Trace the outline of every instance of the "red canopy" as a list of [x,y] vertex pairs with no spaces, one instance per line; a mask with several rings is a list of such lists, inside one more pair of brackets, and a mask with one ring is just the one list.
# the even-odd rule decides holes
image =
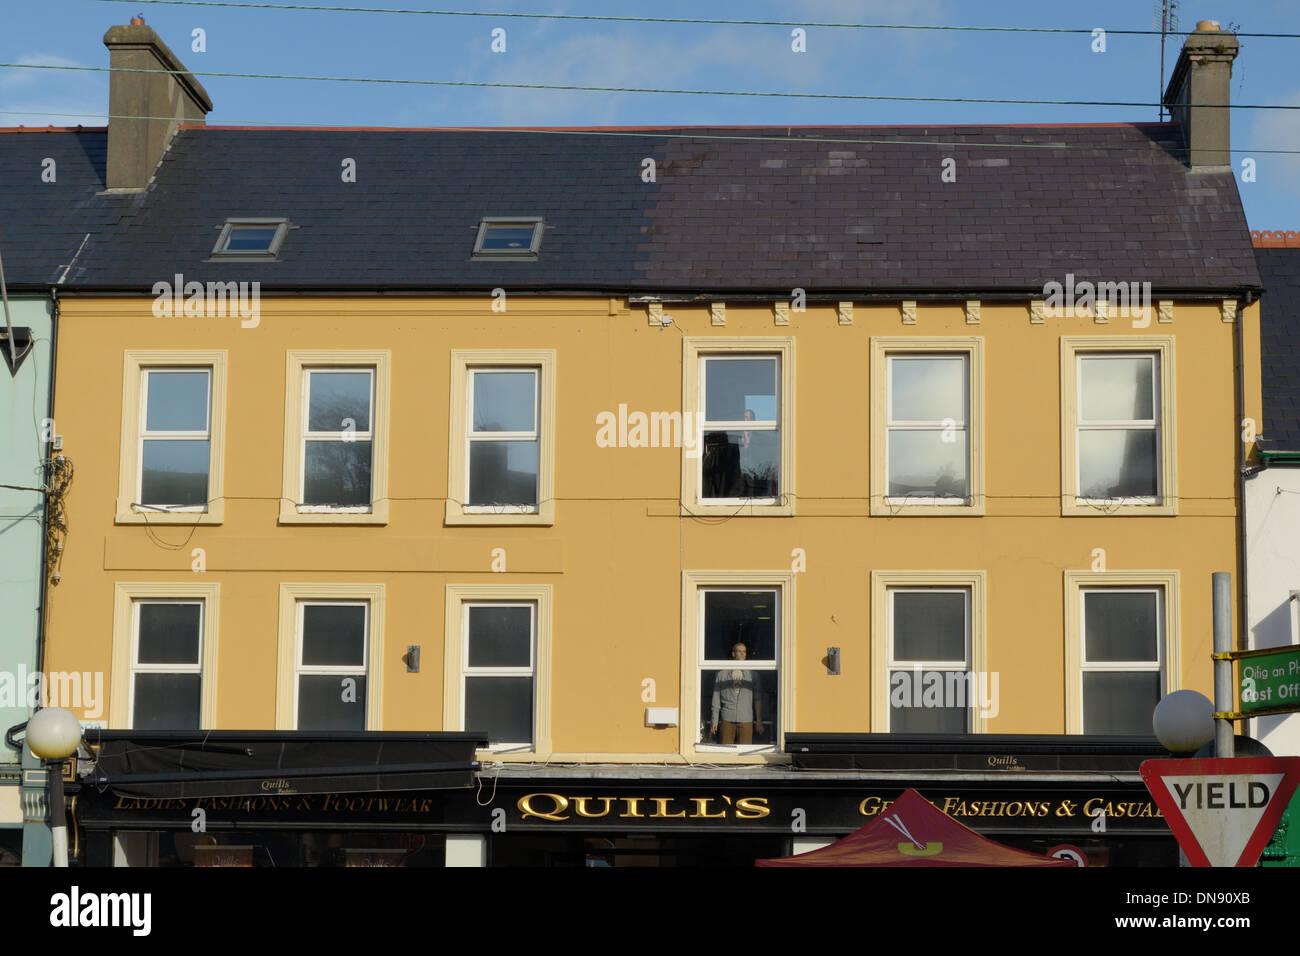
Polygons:
[[943,813],[913,789],[908,789],[888,808],[855,832],[824,848],[789,857],[757,860],[756,866],[1027,866],[1072,867],[1077,865],[1069,860],[1056,859],[1008,847],[987,838]]

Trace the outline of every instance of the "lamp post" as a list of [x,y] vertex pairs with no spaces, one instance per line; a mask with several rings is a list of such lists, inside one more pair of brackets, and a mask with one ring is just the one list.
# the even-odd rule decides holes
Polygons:
[[[1214,705],[1206,696],[1196,691],[1184,689],[1176,691],[1160,700],[1153,713],[1153,730],[1160,743],[1175,756],[1188,757],[1215,739],[1216,729],[1214,717]],[[1189,865],[1186,855],[1180,847],[1179,854],[1179,867],[1185,867]]]
[[34,755],[48,764],[53,867],[68,867],[68,847],[65,814],[62,772],[64,760],[75,755],[80,744],[82,733],[80,724],[75,715],[63,708],[49,707],[37,711],[27,723],[26,738],[28,746]]

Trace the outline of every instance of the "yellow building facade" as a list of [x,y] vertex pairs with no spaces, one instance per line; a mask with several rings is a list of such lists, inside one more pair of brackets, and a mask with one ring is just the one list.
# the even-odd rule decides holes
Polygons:
[[[910,666],[890,648],[890,590],[940,588],[965,597],[968,659],[943,666],[996,677],[996,701],[971,702],[970,733],[1084,733],[1085,673],[1093,673],[1081,635],[1081,596],[1094,588],[1152,589],[1159,597],[1157,674],[1162,694],[1186,687],[1210,693],[1210,573],[1235,569],[1238,529],[1234,466],[1234,323],[1243,323],[1246,417],[1260,422],[1257,306],[1179,300],[1140,319],[1042,316],[1035,303],[815,302],[792,312],[781,302],[630,305],[627,299],[533,298],[265,298],[255,328],[228,318],[156,318],[149,299],[67,296],[61,304],[55,421],[79,473],[67,506],[70,529],[49,614],[48,667],[107,673],[106,726],[130,728],[132,676],[145,672],[133,646],[132,607],[144,600],[183,600],[202,604],[201,688],[202,729],[296,729],[295,681],[311,675],[296,650],[298,604],[352,600],[366,610],[364,730],[463,731],[466,689],[465,607],[506,602],[532,609],[532,660],[493,676],[531,680],[530,740],[483,757],[506,761],[783,762],[782,739],[791,732],[889,732],[891,675]],[[1091,421],[1076,399],[1089,359],[1144,357],[1152,363],[1160,490],[1156,501],[1089,503],[1078,490],[1075,454]],[[732,433],[776,440],[779,492],[749,502],[720,499],[701,486],[702,447],[668,447],[679,411],[710,428],[701,380],[716,362],[758,360],[775,373],[774,427]],[[958,360],[965,377],[967,413],[948,422],[968,466],[970,495],[961,500],[891,496],[885,469],[893,431],[888,362],[929,356]],[[467,396],[474,370],[532,371],[540,504],[526,513],[466,506]],[[321,510],[299,504],[305,375],[331,369],[370,372],[371,494],[364,506]],[[716,652],[705,648],[706,592],[769,593],[774,634],[761,662],[769,724],[748,747],[722,747],[703,730]],[[207,511],[140,507],[138,480],[143,443],[181,433],[149,428],[140,391],[147,374],[190,369],[209,375]],[[650,725],[648,707],[678,708],[677,726]]]

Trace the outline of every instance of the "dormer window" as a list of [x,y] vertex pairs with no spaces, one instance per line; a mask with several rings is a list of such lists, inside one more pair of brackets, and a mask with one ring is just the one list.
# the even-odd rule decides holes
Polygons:
[[487,217],[480,221],[472,258],[511,258],[534,259],[538,257],[544,226],[543,220],[539,218],[513,218]]
[[213,258],[258,259],[275,259],[289,227],[288,219],[283,218],[234,218],[226,220],[211,254]]

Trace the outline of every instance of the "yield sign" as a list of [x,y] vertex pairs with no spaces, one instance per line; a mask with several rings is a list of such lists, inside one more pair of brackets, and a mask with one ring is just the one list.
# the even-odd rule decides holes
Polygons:
[[1300,757],[1251,757],[1247,758],[1162,759],[1144,761],[1140,769],[1142,777],[1192,866],[1254,866],[1300,781]]

